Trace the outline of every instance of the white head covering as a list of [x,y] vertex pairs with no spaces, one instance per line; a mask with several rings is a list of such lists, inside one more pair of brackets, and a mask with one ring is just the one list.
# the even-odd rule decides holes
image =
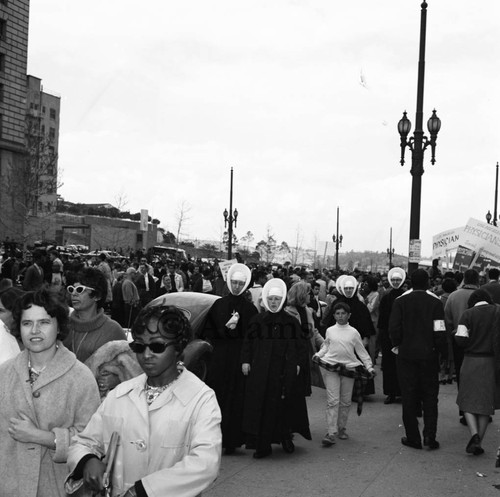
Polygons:
[[339,291],[343,296],[346,296],[344,290],[346,286],[349,287],[354,287],[354,292],[356,291],[358,284],[358,282],[355,277],[350,275],[346,275],[339,284],[337,283],[338,286],[340,286]]
[[[250,283],[251,277],[251,272],[249,268],[245,265],[240,263],[234,263],[229,269],[227,275],[227,285],[230,292],[234,295],[239,295],[243,294],[248,287]],[[240,292],[235,294],[232,289],[231,280],[244,281],[245,285]]]
[[337,279],[335,283],[337,291],[340,293],[341,293],[341,289],[342,281],[348,276],[346,275],[340,275]]
[[[388,273],[388,280],[391,286],[396,289],[400,288],[404,283],[406,278],[406,274],[405,270],[399,267],[393,267]],[[400,277],[401,279],[401,283],[397,286],[394,285],[391,280],[391,279],[395,277]]]
[[[262,304],[267,311],[274,312],[279,312],[282,308],[286,299],[287,290],[286,285],[284,281],[278,278],[273,278],[266,283],[263,288],[262,293]],[[277,295],[282,296],[282,300],[279,307],[277,311],[271,311],[268,306],[267,297],[270,295]]]

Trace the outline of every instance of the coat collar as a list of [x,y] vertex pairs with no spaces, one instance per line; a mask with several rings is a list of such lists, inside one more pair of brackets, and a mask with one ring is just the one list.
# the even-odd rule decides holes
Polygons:
[[[76,362],[76,357],[73,353],[66,349],[62,343],[58,341],[58,349],[54,357],[37,379],[32,386],[30,385],[28,367],[28,351],[25,349],[16,356],[14,360],[14,368],[20,380],[21,389],[24,393],[27,402],[34,414],[35,412],[33,401],[33,394],[37,391],[51,383],[65,374],[68,370],[72,368]],[[35,419],[36,423],[38,427],[38,421]]]
[[[52,360],[48,363],[46,368],[37,379],[32,388],[33,392],[43,387],[64,375],[67,371],[73,367],[76,362],[76,356],[65,347],[62,342],[58,341],[58,348]],[[16,357],[15,366],[16,371],[21,378],[27,380],[29,379],[28,368],[28,350],[25,349]]]

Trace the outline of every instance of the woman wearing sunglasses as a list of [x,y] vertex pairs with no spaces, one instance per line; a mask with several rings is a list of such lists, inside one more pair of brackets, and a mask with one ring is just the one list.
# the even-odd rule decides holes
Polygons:
[[125,340],[126,336],[121,326],[115,321],[110,319],[104,312],[103,307],[105,303],[107,294],[107,282],[103,272],[93,268],[86,268],[78,272],[74,283],[66,288],[71,300],[71,304],[74,310],[69,319],[69,333],[64,341],[64,345],[75,354],[80,361],[84,362],[98,349],[107,342],[114,340]]
[[66,495],[64,491],[64,480],[67,474],[66,458],[71,437],[84,428],[99,405],[99,395],[95,381],[89,369],[78,361],[73,353],[68,351],[60,341],[67,334],[68,308],[56,294],[45,289],[22,295],[16,302],[13,310],[14,324],[12,328],[13,333],[21,336],[25,349],[0,367],[0,495],[12,497],[61,497]]
[[74,439],[68,460],[71,473],[67,481],[68,494],[84,485],[92,491],[102,491],[105,466],[100,459],[106,451],[112,432],[117,431],[120,437],[112,478],[112,496],[135,496],[174,495],[178,497],[196,496],[210,485],[217,475],[220,464],[221,450],[220,411],[214,392],[179,362],[179,356],[192,338],[192,332],[188,321],[182,311],[172,306],[158,306],[142,309],[132,328],[133,343],[129,344],[145,374],[122,383],[109,393],[82,433]]

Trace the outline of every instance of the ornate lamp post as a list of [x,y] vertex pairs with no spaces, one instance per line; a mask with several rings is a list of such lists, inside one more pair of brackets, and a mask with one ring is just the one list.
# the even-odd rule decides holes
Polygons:
[[387,253],[389,257],[389,268],[390,270],[393,266],[392,263],[392,259],[395,253],[395,249],[392,246],[392,226],[390,229],[390,246],[387,250]]
[[[405,148],[408,147],[412,153],[412,166],[410,171],[412,175],[412,187],[410,221],[410,248],[419,243],[421,195],[421,180],[424,172],[423,165],[424,151],[430,144],[431,148],[431,163],[435,164],[435,150],[437,135],[441,126],[441,122],[434,110],[427,123],[427,127],[430,134],[430,140],[425,136],[423,129],[423,105],[424,89],[426,24],[427,4],[424,0],[421,7],[420,46],[418,71],[416,121],[414,135],[407,140],[411,127],[411,123],[407,117],[406,110],[403,114],[403,118],[398,122],[398,131],[401,137],[401,165],[404,165]],[[418,267],[418,262],[410,262],[408,266],[410,275]]]
[[490,211],[486,214],[486,219],[488,224],[492,224],[497,227],[497,221],[498,217],[497,213],[498,193],[498,183],[499,165],[497,161],[496,168],[496,179],[495,190],[494,207],[494,211],[493,218]]
[[336,231],[336,235],[333,235],[332,238],[333,243],[335,243],[336,256],[335,259],[336,263],[335,263],[337,272],[339,269],[339,261],[338,263],[339,248],[342,244],[343,236],[340,234],[339,236],[339,207],[337,207],[337,218]]
[[231,168],[230,181],[230,198],[229,213],[226,208],[223,213],[225,223],[225,227],[228,227],[228,261],[232,258],[233,230],[233,222],[236,228],[237,222],[238,212],[236,208],[233,210],[232,206],[233,194],[233,168]]

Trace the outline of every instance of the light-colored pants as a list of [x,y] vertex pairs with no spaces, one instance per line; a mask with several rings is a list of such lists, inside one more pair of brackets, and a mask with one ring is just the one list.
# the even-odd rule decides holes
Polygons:
[[331,372],[319,367],[326,387],[327,395],[326,419],[329,434],[336,434],[341,430],[345,429],[351,404],[352,394],[354,383],[354,378],[342,376],[335,372]]

